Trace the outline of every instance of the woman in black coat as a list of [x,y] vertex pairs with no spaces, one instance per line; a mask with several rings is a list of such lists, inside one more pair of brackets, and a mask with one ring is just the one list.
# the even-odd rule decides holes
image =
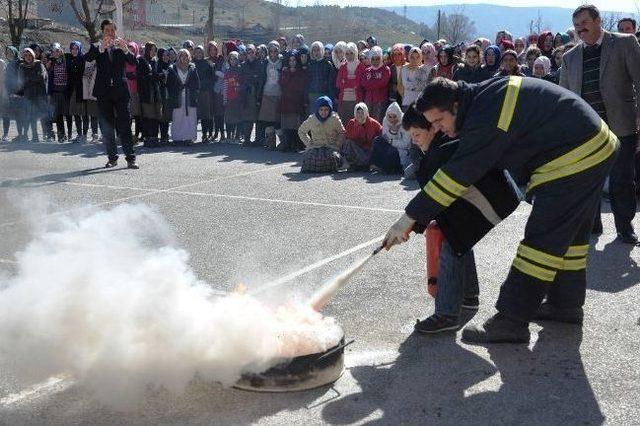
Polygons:
[[142,113],[142,132],[145,146],[150,147],[156,147],[159,143],[158,137],[159,125],[162,118],[162,100],[160,84],[164,80],[165,76],[158,66],[159,59],[156,57],[157,49],[156,43],[148,42],[145,45],[144,56],[139,58],[137,71],[138,89]]
[[178,54],[178,61],[170,67],[167,78],[168,101],[168,105],[172,110],[172,123],[171,130],[173,142],[180,143],[191,144],[197,137],[197,108],[199,95],[200,83],[199,77],[195,66],[191,61],[191,55],[187,49],[181,49]]
[[198,116],[201,122],[202,136],[202,142],[207,143],[212,139],[214,131],[213,115],[213,91],[216,77],[213,65],[210,61],[205,58],[204,48],[201,46],[197,46],[194,51],[194,60],[200,83],[200,90],[197,110]]
[[25,139],[28,133],[28,129],[31,128],[32,142],[39,142],[37,124],[44,114],[46,101],[47,89],[46,83],[47,77],[47,73],[43,64],[39,61],[35,59],[35,54],[32,49],[28,48],[23,50],[23,61],[21,65],[21,78],[22,86],[18,93],[22,98],[23,103],[22,106],[26,114],[23,133]]
[[[69,118],[73,117],[76,127],[77,137],[72,141],[75,143],[84,142],[88,131],[89,121],[86,108],[86,103],[83,97],[83,79],[85,64],[82,45],[79,41],[73,41],[70,45],[70,53],[66,54],[68,64],[67,68],[69,76]],[[69,131],[69,139],[71,136],[71,129]]]

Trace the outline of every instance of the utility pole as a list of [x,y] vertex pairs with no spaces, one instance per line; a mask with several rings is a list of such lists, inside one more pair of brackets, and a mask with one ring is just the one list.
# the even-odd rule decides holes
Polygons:
[[438,41],[440,39],[441,25],[441,11],[439,8],[438,12],[437,21],[437,37]]
[[206,26],[206,31],[207,41],[211,41],[214,40],[214,18],[215,4],[215,0],[209,0],[208,17],[208,18]]
[[403,7],[403,16],[406,21],[407,18],[407,10],[408,8],[406,4]]

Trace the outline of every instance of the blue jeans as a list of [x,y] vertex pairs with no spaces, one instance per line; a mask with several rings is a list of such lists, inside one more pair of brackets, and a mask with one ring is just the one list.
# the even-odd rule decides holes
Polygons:
[[461,257],[456,256],[453,250],[446,240],[442,244],[440,259],[438,282],[438,289],[435,302],[435,313],[439,315],[445,315],[458,317],[460,314],[462,301],[464,297],[475,297],[479,295],[479,287],[475,262],[474,254],[472,249]]

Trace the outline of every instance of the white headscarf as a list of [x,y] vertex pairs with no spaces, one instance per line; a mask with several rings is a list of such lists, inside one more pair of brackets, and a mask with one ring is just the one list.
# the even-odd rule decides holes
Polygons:
[[340,61],[337,56],[337,51],[347,52],[346,51],[347,47],[347,43],[343,41],[338,41],[335,45],[333,50],[332,51],[331,55],[332,55],[333,62],[336,68],[340,67],[344,61]]
[[[367,106],[365,102],[361,102],[357,104],[356,104],[354,108],[354,117],[360,124],[364,124],[369,116],[369,111]],[[357,111],[360,109],[364,110],[363,111],[365,116],[365,121],[361,122],[357,120]]]
[[346,52],[348,51],[354,53],[354,60],[352,61],[345,60],[346,65],[347,69],[349,75],[354,75],[359,64],[358,55],[358,49],[356,44],[352,42],[347,43],[345,51]]
[[550,59],[545,56],[539,56],[534,62],[534,67],[539,64],[543,66],[544,71],[544,75],[546,75],[550,73],[551,67],[551,63]]

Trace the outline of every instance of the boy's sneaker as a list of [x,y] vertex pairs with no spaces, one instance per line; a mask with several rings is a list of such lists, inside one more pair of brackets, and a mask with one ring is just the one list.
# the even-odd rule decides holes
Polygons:
[[467,310],[472,310],[477,311],[479,308],[479,298],[476,296],[472,297],[465,297],[461,305],[461,308]]
[[457,317],[435,314],[421,321],[417,320],[414,327],[415,331],[425,334],[432,334],[459,329],[460,325]]

